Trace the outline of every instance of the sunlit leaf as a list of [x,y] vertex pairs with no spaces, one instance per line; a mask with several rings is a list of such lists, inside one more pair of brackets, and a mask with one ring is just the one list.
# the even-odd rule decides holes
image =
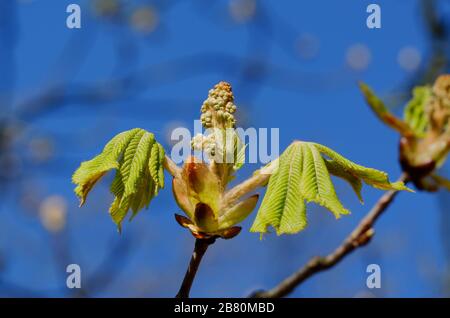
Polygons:
[[330,174],[340,177],[349,182],[362,202],[361,193],[362,181],[377,188],[385,190],[408,190],[402,182],[390,183],[387,173],[355,164],[327,147],[315,143],[305,142],[293,142],[279,158],[279,166],[269,179],[268,188],[251,230],[253,232],[267,233],[269,225],[273,227],[279,235],[297,233],[307,226],[306,209],[306,202],[314,202],[330,210],[336,218],[349,213],[343,206],[337,197],[334,186],[330,178]]
[[301,231],[306,225],[306,206],[299,187],[302,177],[303,161],[302,152],[302,146],[298,143],[293,143],[280,157],[278,168],[270,178],[267,191],[264,198],[255,220],[250,230],[252,232],[266,233],[268,226],[272,226],[276,230],[278,235],[285,234],[291,234]]
[[413,89],[413,97],[408,103],[405,108],[404,113],[404,121],[408,124],[418,137],[423,137],[425,131],[428,124],[428,117],[425,110],[426,105],[432,95],[431,87],[427,86],[420,86]]
[[88,193],[99,179],[103,176],[110,170],[115,169],[116,174],[110,188],[111,192],[115,197],[109,211],[113,220],[118,226],[120,231],[122,221],[126,216],[131,208],[133,212],[132,217],[136,215],[139,211],[148,206],[152,198],[158,193],[158,189],[164,186],[164,176],[162,163],[164,158],[164,151],[161,145],[156,142],[153,134],[141,129],[137,128],[118,134],[106,145],[101,154],[89,161],[83,162],[75,172],[72,179],[77,186],[74,191],[80,198],[82,205],[85,201]]
[[373,92],[369,86],[363,83],[359,83],[360,89],[364,96],[366,101],[378,118],[382,121],[387,125],[394,129],[404,136],[410,136],[414,135],[414,133],[407,123],[400,119],[390,112],[381,99]]
[[344,170],[348,173],[361,180],[367,184],[379,189],[384,190],[409,190],[404,184],[403,182],[390,182],[388,174],[382,171],[376,169],[370,168],[365,167],[357,164],[347,159],[341,155],[329,148],[325,146],[315,143],[312,144],[324,155],[328,157],[334,161]]

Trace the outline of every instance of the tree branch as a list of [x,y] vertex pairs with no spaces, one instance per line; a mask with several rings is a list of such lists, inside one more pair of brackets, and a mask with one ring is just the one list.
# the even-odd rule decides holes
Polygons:
[[207,239],[196,239],[195,244],[194,250],[191,258],[190,263],[185,275],[181,286],[176,296],[178,298],[189,298],[190,289],[194,280],[202,258],[209,246],[215,242],[215,238],[209,238]]
[[[270,290],[265,291],[255,292],[251,297],[262,298],[274,298],[283,297],[291,293],[297,287],[306,280],[315,274],[330,268],[334,266],[346,256],[358,248],[367,244],[374,234],[373,226],[376,221],[393,201],[399,191],[389,191],[382,196],[369,212],[361,221],[358,225],[342,243],[331,253],[324,257],[314,257],[304,266]],[[407,183],[409,180],[405,172],[398,180]]]

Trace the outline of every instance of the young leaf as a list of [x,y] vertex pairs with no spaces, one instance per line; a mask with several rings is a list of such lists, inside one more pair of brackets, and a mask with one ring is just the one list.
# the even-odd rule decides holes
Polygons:
[[[360,193],[363,181],[368,184],[381,189],[408,190],[402,182],[390,183],[387,174],[381,171],[361,166],[351,162],[329,148],[318,144],[307,142],[293,142],[279,158],[279,165],[269,179],[268,188],[250,232],[266,233],[269,226],[273,227],[278,235],[297,233],[306,227],[307,223],[305,202],[314,202],[327,208],[338,218],[343,214],[349,214],[348,210],[344,208],[337,196],[330,178],[330,174],[343,178],[350,183],[362,202]],[[322,155],[328,156],[329,160],[325,159]]]
[[235,153],[234,164],[233,169],[236,171],[240,169],[244,164],[246,159],[246,151],[247,145],[243,144],[242,142],[236,134],[235,139],[235,144],[234,155]]
[[377,115],[377,117],[387,125],[394,129],[404,136],[413,136],[414,134],[409,125],[391,113],[380,98],[376,96],[369,86],[363,83],[359,83],[359,87],[372,111]]
[[165,151],[161,144],[158,143],[159,153],[159,162],[158,167],[159,165],[158,174],[158,184],[160,188],[164,188],[164,167],[163,165],[165,157]]
[[142,197],[148,188],[153,187],[153,185],[143,181],[147,178],[148,179],[147,169],[149,159],[150,149],[154,142],[154,135],[144,131],[140,131],[133,139],[125,151],[124,156],[124,160],[121,166],[121,172],[119,173],[124,189],[123,193],[120,197],[120,203],[109,211],[113,220],[119,227],[131,207],[134,216],[146,200]]
[[343,207],[337,196],[324,160],[315,146],[315,144],[309,143],[299,143],[303,150],[303,168],[302,179],[300,185],[300,190],[307,201],[311,201],[321,205],[327,208],[334,214],[336,218],[339,218],[341,214],[349,214],[350,212]]
[[320,152],[325,155],[331,159],[344,170],[348,173],[359,179],[363,181],[367,184],[379,189],[384,190],[409,190],[404,184],[403,182],[397,182],[391,183],[389,180],[388,174],[382,171],[371,168],[368,168],[357,164],[345,158],[341,155],[329,148],[320,144],[312,143]]
[[414,88],[413,93],[413,97],[408,103],[405,108],[404,113],[404,121],[408,124],[418,137],[423,137],[426,128],[428,124],[428,119],[427,115],[425,111],[425,107],[428,102],[430,97],[432,96],[432,92],[430,86],[419,86]]
[[105,147],[102,153],[93,159],[82,163],[73,176],[73,181],[77,186],[74,191],[80,198],[83,204],[87,195],[90,190],[100,178],[110,170],[116,169],[116,175],[110,187],[111,192],[115,197],[109,211],[113,220],[118,226],[120,231],[122,221],[130,209],[133,211],[132,218],[142,209],[148,206],[152,198],[158,193],[158,189],[163,187],[164,183],[164,176],[162,163],[164,159],[164,151],[161,145],[155,141],[154,135],[142,129],[137,128],[119,134],[112,139]]
[[116,135],[111,141],[110,140],[104,148],[101,154],[88,161],[82,162],[79,168],[75,172],[72,177],[72,182],[76,184],[75,193],[80,199],[80,207],[84,204],[88,194],[97,181],[111,169],[117,169],[119,165],[118,160],[124,150],[130,141],[141,129],[133,129]]
[[278,235],[296,233],[303,229],[306,225],[306,208],[302,194],[301,194],[299,185],[301,181],[303,164],[302,159],[301,147],[294,143],[286,149],[286,151],[280,156],[278,168],[270,178],[267,191],[255,220],[250,230],[252,232],[266,233],[269,225],[274,227]]
[[156,143],[152,146],[151,151],[151,157],[149,161],[149,168],[151,176],[156,185],[160,188],[164,188],[163,162],[165,155],[165,154],[164,150],[160,144]]
[[343,179],[349,183],[358,197],[358,198],[362,204],[364,202],[361,193],[362,187],[362,183],[360,179],[346,170],[334,160],[330,160],[326,159],[325,162],[327,169],[328,170],[330,174]]

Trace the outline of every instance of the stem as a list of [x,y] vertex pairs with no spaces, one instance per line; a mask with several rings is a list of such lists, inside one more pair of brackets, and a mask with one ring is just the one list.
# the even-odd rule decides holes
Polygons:
[[164,168],[174,177],[179,177],[181,174],[181,168],[180,168],[171,160],[169,156],[166,155],[163,162]]
[[[376,221],[393,201],[399,191],[389,191],[382,196],[369,212],[361,221],[345,240],[331,253],[324,257],[314,257],[304,266],[270,290],[253,293],[252,297],[263,298],[273,298],[284,297],[293,291],[296,287],[315,274],[330,268],[334,266],[346,256],[358,248],[367,244],[374,234],[373,226]],[[408,183],[408,177],[405,172],[398,180]]]
[[270,177],[278,165],[278,159],[276,159],[267,166],[260,169],[254,173],[251,177],[239,184],[233,187],[233,188],[226,192],[223,199],[224,205],[231,206],[235,204],[239,199],[260,187],[265,185],[268,181]]
[[191,258],[190,263],[185,275],[179,291],[176,296],[178,298],[189,298],[190,289],[194,280],[201,261],[205,253],[209,246],[215,242],[215,238],[211,238],[207,239],[196,239],[195,244],[194,250]]

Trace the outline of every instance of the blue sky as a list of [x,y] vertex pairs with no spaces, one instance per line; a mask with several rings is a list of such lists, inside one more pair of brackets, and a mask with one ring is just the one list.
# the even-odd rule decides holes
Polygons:
[[[401,173],[397,160],[398,135],[381,124],[365,105],[357,86],[358,79],[367,82],[382,96],[392,96],[404,82],[414,78],[414,58],[426,63],[431,49],[420,11],[420,1],[377,1],[382,10],[382,29],[371,30],[366,27],[366,7],[372,1],[209,1],[125,1],[123,16],[115,21],[95,14],[91,1],[4,1],[0,7],[0,65],[0,96],[6,96],[0,113],[20,127],[13,149],[20,167],[4,192],[0,209],[0,254],[4,260],[0,280],[8,282],[0,290],[2,296],[25,293],[64,296],[72,295],[65,287],[65,261],[80,264],[86,284],[93,286],[93,296],[174,296],[189,260],[194,238],[174,222],[173,213],[180,213],[168,188],[152,202],[151,207],[125,226],[120,237],[107,213],[110,200],[106,180],[92,192],[86,206],[80,210],[69,178],[80,162],[98,153],[106,141],[119,132],[136,126],[152,131],[168,148],[168,130],[180,124],[191,128],[210,87],[224,79],[232,84],[242,125],[267,128],[280,127],[280,143],[283,149],[295,139],[313,141],[329,146],[357,163],[387,171],[394,179]],[[297,297],[349,297],[370,295],[389,297],[430,297],[443,295],[442,280],[448,268],[442,215],[448,211],[448,194],[402,193],[376,226],[374,242],[350,256],[332,270],[313,277],[291,295]],[[364,188],[365,205],[360,205],[348,185],[336,180],[338,194],[352,214],[336,221],[328,210],[309,204],[309,228],[297,235],[281,237],[271,234],[260,240],[258,235],[248,232],[253,216],[244,222],[242,234],[230,241],[219,241],[208,251],[192,291],[193,296],[240,297],[257,289],[271,287],[313,256],[331,251],[358,222],[382,193],[369,187]],[[63,231],[49,234],[39,216],[39,207],[49,195],[64,199],[67,220]],[[366,267],[372,263],[380,264],[382,271],[382,289],[370,290],[365,287]],[[82,8],[82,29],[66,29],[66,5],[77,2]],[[51,143],[52,157],[36,163],[30,145],[38,137]],[[133,11],[144,8],[151,12],[147,33],[133,26]],[[34,101],[50,88],[60,97],[37,107]],[[399,63],[399,53],[413,51],[408,70]],[[37,199],[33,209],[22,204],[25,192]],[[246,178],[256,166],[240,170],[238,178]],[[108,285],[95,289],[103,283],[98,272],[105,274]],[[361,70],[350,66],[362,59]],[[442,6],[441,10],[448,20],[448,7]]]

